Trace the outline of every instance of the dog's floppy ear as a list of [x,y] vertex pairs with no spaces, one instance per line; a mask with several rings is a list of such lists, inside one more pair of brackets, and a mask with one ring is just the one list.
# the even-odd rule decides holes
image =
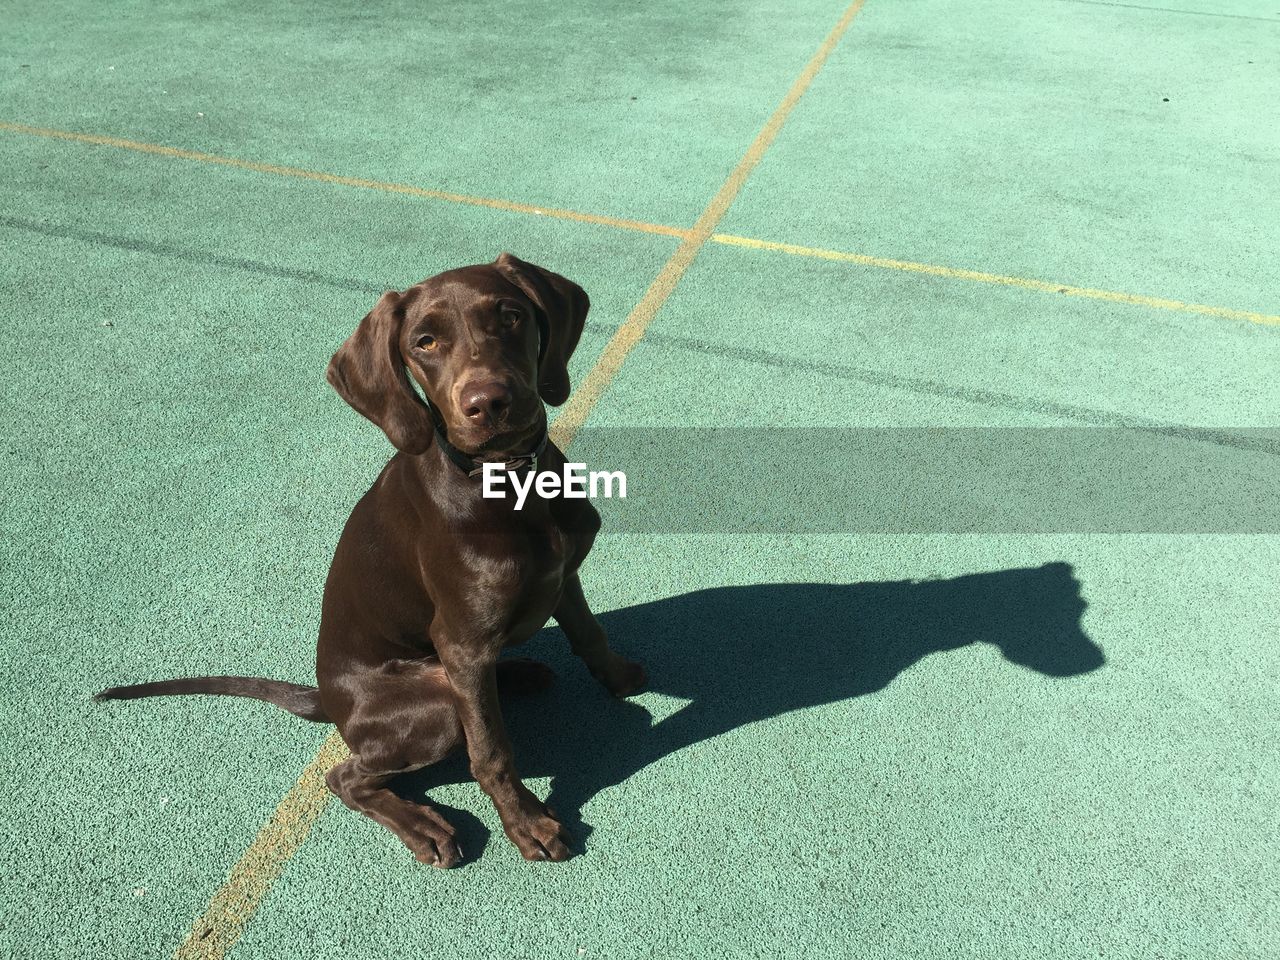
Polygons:
[[398,449],[410,454],[424,453],[432,443],[433,429],[430,413],[410,384],[399,348],[399,337],[403,312],[401,294],[388,290],[333,356],[326,371],[326,378],[344,400],[362,415],[380,427]]
[[544,339],[539,366],[539,394],[546,403],[557,407],[566,401],[571,389],[567,366],[581,335],[590,304],[588,296],[581,287],[559,275],[504,252],[496,260],[494,266],[529,298],[541,315],[539,319]]

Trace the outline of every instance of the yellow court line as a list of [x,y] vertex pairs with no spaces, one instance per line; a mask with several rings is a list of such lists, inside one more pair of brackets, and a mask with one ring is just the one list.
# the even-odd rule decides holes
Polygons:
[[733,203],[746,180],[775,139],[782,126],[866,1],[854,0],[808,63],[734,169],[626,320],[615,333],[597,361],[557,417],[550,436],[562,449],[567,446],[643,334]]
[[949,267],[769,241],[727,234],[715,234],[710,239],[715,243],[748,248],[775,251],[800,256],[852,263],[871,267],[978,282],[1174,311],[1186,312],[1267,325],[1280,325],[1280,315],[1276,315],[1097,289]]
[[[607,226],[692,241],[699,225],[691,229],[514,202],[311,171],[279,165],[254,162],[107,136],[85,134],[0,121],[0,130],[104,146],[322,182],[410,195],[462,204]],[[713,234],[702,241],[785,253],[946,278],[989,283],[1038,291],[1270,325],[1280,325],[1280,316],[1262,313],[1004,275],[763,240],[727,234]],[[678,254],[691,262],[690,249],[696,250],[703,243],[695,242]],[[665,300],[666,294],[652,288],[649,292]]]
[[263,163],[113,137],[80,133],[0,121],[0,130],[29,135],[108,147],[324,183],[388,192],[525,214],[530,214],[679,238],[685,237],[689,231],[677,227],[520,203],[494,198],[480,197],[418,187],[410,185],[351,177],[274,164]]
[[[220,960],[237,941],[259,903],[304,840],[330,798],[323,775],[347,753],[336,731],[329,737],[238,862],[174,955],[179,960]],[[786,119],[866,0],[854,0],[800,75],[739,162],[625,322],[614,335],[600,357],[553,425],[552,439],[566,449],[606,387],[736,197],[746,179],[775,138]]]
[[327,771],[350,755],[336,730],[330,734],[232,870],[174,954],[175,960],[209,960],[222,957],[240,938],[247,923],[285,866],[309,834],[314,823],[328,803],[329,795],[324,778]]

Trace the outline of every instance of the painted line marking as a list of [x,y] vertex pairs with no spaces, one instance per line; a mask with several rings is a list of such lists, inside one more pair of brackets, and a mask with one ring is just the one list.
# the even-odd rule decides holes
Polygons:
[[[0,121],[0,131],[54,138],[194,160],[267,173],[425,197],[450,202],[608,226],[614,228],[675,237],[686,241],[696,231],[670,226],[517,203],[496,199],[469,196],[409,186],[313,172],[270,164],[261,164],[111,137],[74,133]],[[1270,325],[1280,324],[1280,316],[1229,308],[990,273],[723,234],[712,234],[706,242],[782,252],[793,255],[846,262],[877,268],[1008,286],[1146,307]]]
[[0,130],[34,136],[116,148],[125,150],[318,182],[380,191],[533,215],[606,226],[633,231],[683,238],[688,232],[676,227],[542,206],[537,206],[499,199],[460,194],[402,184],[345,176],[281,165],[257,162],[113,137],[80,133],[0,121]]
[[566,448],[651,322],[671,294],[736,198],[746,180],[777,136],[782,126],[866,1],[854,0],[808,63],[734,169],[626,320],[618,329],[598,360],[558,415],[552,427],[551,437],[561,448]]
[[214,895],[207,907],[173,955],[176,960],[210,960],[223,957],[240,938],[246,925],[275,881],[306,838],[331,797],[323,778],[330,768],[347,757],[348,750],[335,729],[328,737],[230,872],[227,880]]
[[1161,298],[1117,292],[983,272],[795,245],[725,234],[715,234],[710,238],[715,243],[754,249],[782,252],[792,255],[853,263],[870,267],[1027,289],[1036,291],[1181,312],[1186,312],[1267,325],[1280,325],[1280,316]]

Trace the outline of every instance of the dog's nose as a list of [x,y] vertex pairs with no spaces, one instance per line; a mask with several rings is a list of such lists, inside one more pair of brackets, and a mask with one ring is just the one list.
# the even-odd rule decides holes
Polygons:
[[468,420],[478,423],[496,424],[504,416],[511,406],[512,396],[510,388],[501,381],[494,380],[483,382],[474,382],[467,385],[461,393],[461,402],[463,414]]

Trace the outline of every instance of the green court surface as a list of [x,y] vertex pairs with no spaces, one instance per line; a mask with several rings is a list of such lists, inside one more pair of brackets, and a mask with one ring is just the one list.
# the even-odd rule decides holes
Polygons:
[[[583,573],[588,595],[619,649],[647,662],[652,686],[626,703],[604,696],[549,627],[529,647],[559,673],[555,689],[507,709],[520,771],[574,827],[584,851],[568,864],[526,864],[460,761],[409,779],[407,795],[430,795],[459,827],[467,862],[450,873],[421,867],[385,829],[331,802],[297,846],[237,867],[330,731],[250,701],[188,698],[94,705],[90,694],[114,683],[223,672],[309,681],[324,573],[344,520],[391,450],[323,381],[325,362],[383,290],[507,250],[572,277],[592,295],[592,315],[571,371],[580,383],[635,308],[847,12],[841,1],[672,3],[206,4],[11,4],[0,44],[0,221],[5,341],[0,768],[6,834],[0,955],[20,957],[504,957],[1265,958],[1280,955],[1280,590],[1280,530],[1120,533],[1104,525],[1059,532],[860,532],[858,484],[831,492],[849,502],[847,528],[764,535],[658,528],[603,533]],[[1172,457],[1235,444],[1258,466],[1235,490],[1241,514],[1273,517],[1280,463],[1280,7],[1276,3],[866,0],[805,89],[586,420],[583,431],[698,428],[1066,428],[1167,436]],[[253,891],[234,918],[216,908],[228,888]],[[481,205],[393,190],[401,185],[495,202]]]

